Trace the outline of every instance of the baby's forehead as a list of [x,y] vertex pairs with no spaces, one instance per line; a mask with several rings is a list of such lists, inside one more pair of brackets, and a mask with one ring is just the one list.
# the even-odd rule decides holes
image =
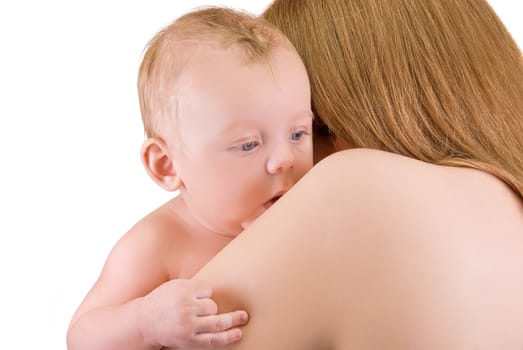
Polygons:
[[[178,95],[183,96],[185,90],[197,89],[202,86],[207,86],[214,83],[219,84],[232,84],[234,80],[232,77],[239,71],[252,71],[263,70],[264,75],[268,76],[273,75],[272,64],[279,59],[279,53],[285,50],[296,56],[299,61],[299,55],[294,51],[284,46],[275,47],[261,55],[255,57],[249,56],[241,46],[237,45],[230,45],[226,47],[213,42],[209,43],[191,43],[183,55],[183,62],[179,62],[179,69],[173,76],[177,90]],[[226,75],[229,74],[230,80]]]
[[237,106],[241,109],[245,109],[246,101],[238,101],[238,96],[243,96],[239,99],[247,98],[250,102],[250,97],[243,94],[262,81],[270,80],[275,83],[274,77],[281,77],[281,69],[274,70],[273,64],[279,62],[281,58],[290,55],[297,56],[291,62],[302,62],[295,50],[285,45],[274,46],[260,55],[253,57],[249,56],[240,45],[233,44],[226,46],[214,41],[204,41],[188,40],[184,43],[183,54],[183,63],[179,61],[179,70],[168,85],[173,93],[170,97],[176,100],[175,110],[171,114],[173,125],[179,132],[183,132],[184,121],[191,123],[190,119],[195,115],[202,115],[201,111],[202,105],[213,106],[214,111],[238,111],[232,107]]

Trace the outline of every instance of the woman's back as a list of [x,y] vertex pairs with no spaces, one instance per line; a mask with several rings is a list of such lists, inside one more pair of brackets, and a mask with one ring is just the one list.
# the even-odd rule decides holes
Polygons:
[[[247,308],[252,318],[237,349],[372,349],[384,347],[391,349],[460,349],[479,348],[520,349],[523,344],[523,209],[521,198],[495,177],[473,169],[436,166],[384,152],[368,150],[350,150],[333,155],[318,165],[280,201],[223,251],[195,277],[215,284],[218,303],[226,309]],[[289,217],[302,219],[293,222]]]

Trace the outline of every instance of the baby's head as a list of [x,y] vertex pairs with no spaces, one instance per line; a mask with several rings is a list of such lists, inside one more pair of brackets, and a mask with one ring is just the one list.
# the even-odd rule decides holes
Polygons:
[[226,8],[210,7],[186,13],[157,33],[148,44],[139,70],[138,87],[142,119],[147,137],[168,137],[179,116],[179,105],[184,85],[183,76],[194,74],[201,65],[220,58],[213,57],[218,51],[234,51],[238,59],[245,64],[257,63],[268,59],[275,49],[281,47],[293,48],[284,36],[269,24],[251,15]]
[[163,188],[170,191],[178,189],[192,216],[207,228],[222,234],[237,234],[293,185],[312,165],[312,118],[308,77],[302,62],[292,45],[276,28],[260,19],[247,14],[223,8],[207,8],[184,15],[158,33],[151,41],[145,53],[140,69],[138,84],[141,110],[147,139],[142,149],[142,159],[149,174]]

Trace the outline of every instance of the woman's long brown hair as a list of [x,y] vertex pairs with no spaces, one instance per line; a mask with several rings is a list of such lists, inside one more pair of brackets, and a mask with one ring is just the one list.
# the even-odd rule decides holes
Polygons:
[[351,146],[384,150],[435,164],[473,167],[490,172],[502,179],[523,197],[523,59],[519,48],[498,17],[485,0],[276,0],[262,15],[287,35],[305,62],[311,82],[313,109],[335,136],[341,138]]

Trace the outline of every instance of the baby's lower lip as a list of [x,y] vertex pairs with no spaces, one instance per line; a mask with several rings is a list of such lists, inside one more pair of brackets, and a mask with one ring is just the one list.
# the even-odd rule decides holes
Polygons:
[[264,205],[265,209],[268,209],[269,208],[274,204],[275,200],[273,200],[275,199],[271,200],[265,203]]
[[269,208],[280,198],[278,197],[279,198],[274,198],[265,203],[264,206],[267,210]]

